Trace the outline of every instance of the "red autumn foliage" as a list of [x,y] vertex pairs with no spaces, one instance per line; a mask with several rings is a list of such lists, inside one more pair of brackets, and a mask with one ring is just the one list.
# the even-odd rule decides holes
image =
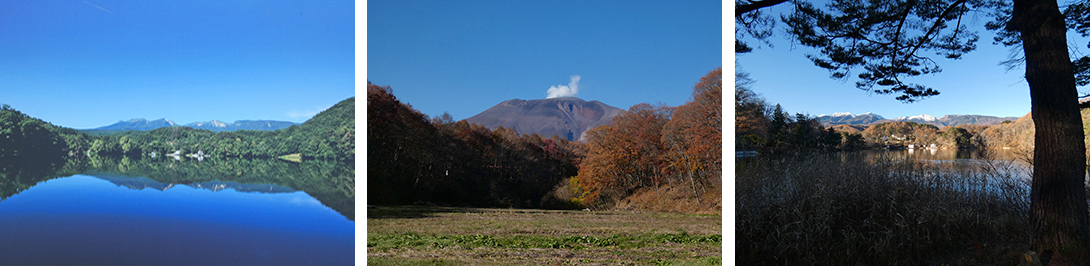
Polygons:
[[709,192],[708,186],[718,187],[721,177],[722,90],[721,67],[711,72],[694,85],[692,101],[676,108],[641,103],[631,107],[629,111],[615,117],[613,123],[593,129],[588,132],[586,157],[580,165],[578,184],[584,203],[595,204],[606,204],[615,202],[634,193],[637,189],[655,187],[666,184],[681,185],[680,180],[692,190],[697,200]]

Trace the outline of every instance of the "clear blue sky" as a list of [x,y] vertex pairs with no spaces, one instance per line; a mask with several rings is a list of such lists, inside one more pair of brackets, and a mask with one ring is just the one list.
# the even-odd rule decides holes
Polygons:
[[181,1],[46,0],[42,1],[6,1],[0,4],[0,102],[30,115],[58,125],[77,129],[98,127],[133,118],[166,119],[181,123],[214,120],[226,121],[263,119],[302,122],[318,112],[354,95],[354,3],[349,1]]
[[568,86],[573,75],[579,75],[577,98],[596,100],[625,110],[637,103],[662,103],[672,106],[683,104],[690,98],[693,85],[709,72],[722,65],[722,1],[409,1],[371,0],[367,7],[367,79],[378,85],[389,85],[398,99],[433,117],[448,111],[455,120],[465,119],[508,99],[545,99],[551,86]]
[[[794,45],[784,38],[785,27],[782,22],[777,24],[776,35],[769,39],[775,47],[769,47],[752,39],[742,39],[754,46],[763,46],[753,52],[736,56],[737,67],[757,81],[751,88],[772,104],[779,103],[789,113],[807,113],[814,116],[839,112],[850,112],[854,114],[873,112],[888,118],[926,114],[936,117],[951,114],[968,114],[1022,117],[1031,111],[1028,86],[1024,78],[1024,68],[1008,69],[998,63],[1009,58],[1010,48],[992,44],[993,33],[983,28],[983,24],[991,19],[982,15],[970,18],[980,37],[976,51],[968,52],[961,60],[949,60],[939,56],[932,57],[944,71],[937,74],[920,76],[909,81],[932,87],[940,91],[940,95],[929,97],[915,103],[906,104],[896,100],[896,95],[870,94],[855,87],[857,70],[848,80],[831,79],[827,70],[814,66],[805,54],[817,54],[815,50],[799,45]],[[1069,34],[1072,48],[1081,48],[1081,54],[1086,52],[1086,38],[1071,40],[1078,34]],[[772,7],[772,12],[786,12],[791,6],[784,5]],[[1079,88],[1082,95],[1090,91],[1086,88]]]

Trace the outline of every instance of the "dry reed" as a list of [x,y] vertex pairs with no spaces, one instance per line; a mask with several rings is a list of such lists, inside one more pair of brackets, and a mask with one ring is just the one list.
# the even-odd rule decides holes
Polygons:
[[1028,249],[1028,181],[1022,177],[1026,168],[1017,162],[994,160],[925,161],[921,160],[869,160],[859,155],[810,154],[738,161],[736,170],[736,247],[738,265],[1016,265],[1020,253]]

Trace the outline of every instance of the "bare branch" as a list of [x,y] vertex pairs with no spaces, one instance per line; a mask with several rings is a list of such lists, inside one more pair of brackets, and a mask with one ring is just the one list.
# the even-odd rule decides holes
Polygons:
[[751,2],[747,4],[737,5],[736,8],[736,18],[746,13],[763,8],[772,6],[780,4],[790,0],[763,0],[761,1]]
[[920,42],[913,46],[912,51],[905,56],[914,55],[919,48],[930,41],[932,35],[942,24],[945,20],[944,18],[960,4],[964,4],[966,0],[958,0],[949,6],[937,17],[935,22],[929,30],[924,34],[920,40]]

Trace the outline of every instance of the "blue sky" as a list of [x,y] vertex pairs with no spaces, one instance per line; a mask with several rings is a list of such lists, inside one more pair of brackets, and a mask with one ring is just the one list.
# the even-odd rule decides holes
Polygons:
[[693,85],[709,72],[722,65],[722,3],[718,1],[459,1],[407,1],[371,0],[367,7],[367,80],[379,85],[389,85],[398,99],[433,117],[448,111],[455,120],[465,119],[508,99],[545,99],[550,87],[569,86],[573,75],[579,75],[576,98],[599,101],[623,109],[639,103],[662,103],[672,106],[684,104],[690,97]]
[[318,112],[354,95],[354,3],[349,1],[174,1],[47,0],[43,1],[5,1],[0,7],[0,84],[0,102],[30,115],[58,125],[80,129],[98,127],[133,118],[166,119],[181,123],[214,120],[226,121],[266,119],[302,122]]
[[[1019,67],[1008,71],[1000,62],[1009,58],[1011,48],[992,44],[993,33],[983,28],[989,17],[978,15],[969,21],[980,37],[976,50],[968,53],[961,60],[949,60],[939,56],[932,57],[944,71],[937,74],[920,76],[908,82],[922,84],[937,89],[941,94],[914,103],[904,104],[894,98],[898,95],[885,95],[873,94],[857,89],[854,84],[858,80],[853,74],[849,80],[831,79],[827,70],[814,66],[805,54],[817,54],[815,50],[799,45],[794,45],[785,39],[783,22],[777,24],[776,35],[769,39],[772,43],[773,48],[752,39],[743,39],[752,46],[761,45],[753,52],[736,56],[736,67],[757,81],[751,88],[772,104],[779,103],[788,113],[807,113],[814,116],[839,112],[850,112],[854,114],[873,112],[888,118],[926,114],[936,117],[951,114],[968,114],[1021,117],[1030,112],[1029,88],[1024,78],[1024,68]],[[1086,53],[1086,38],[1076,38],[1078,34],[1068,34],[1071,47],[1081,49],[1080,53]],[[784,12],[790,10],[790,6],[782,5],[770,8],[771,12]],[[1080,94],[1086,94],[1090,89],[1080,88]]]

